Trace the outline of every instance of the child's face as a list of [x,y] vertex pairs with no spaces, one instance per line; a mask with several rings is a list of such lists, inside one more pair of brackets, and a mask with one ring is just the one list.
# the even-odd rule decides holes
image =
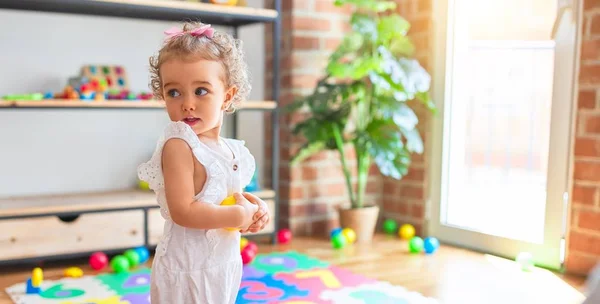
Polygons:
[[160,66],[162,85],[162,90],[168,114],[172,121],[182,121],[191,126],[196,134],[202,134],[208,131],[217,130],[222,124],[224,111],[235,93],[235,88],[226,88],[223,81],[225,73],[221,64],[217,62],[202,59],[194,60],[185,60],[174,58],[166,61]]

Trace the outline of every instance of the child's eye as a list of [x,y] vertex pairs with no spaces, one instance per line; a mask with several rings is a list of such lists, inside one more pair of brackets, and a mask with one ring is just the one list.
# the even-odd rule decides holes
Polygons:
[[172,89],[167,92],[168,96],[174,98],[180,96],[180,94],[177,90],[173,89]]
[[198,88],[195,90],[195,94],[201,96],[206,94],[209,92],[206,89],[202,88]]

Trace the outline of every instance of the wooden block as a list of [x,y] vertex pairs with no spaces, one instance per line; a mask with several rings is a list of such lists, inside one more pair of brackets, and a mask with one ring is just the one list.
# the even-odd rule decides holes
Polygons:
[[86,77],[91,81],[95,79],[99,81],[104,80],[106,81],[108,90],[114,90],[118,91],[129,90],[129,84],[126,72],[124,67],[117,65],[113,66],[109,65],[87,65],[82,67],[80,75]]

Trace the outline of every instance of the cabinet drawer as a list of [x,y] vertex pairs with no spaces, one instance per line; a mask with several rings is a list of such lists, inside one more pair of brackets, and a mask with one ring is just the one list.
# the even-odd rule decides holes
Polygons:
[[[164,219],[161,217],[159,209],[150,209],[149,212],[149,217],[148,221],[149,229],[149,244],[154,246],[157,245],[159,240],[163,233]],[[271,217],[270,221],[267,225],[262,231],[258,232],[260,234],[266,233],[270,233],[274,232],[276,218],[275,213],[275,200],[268,199],[264,200],[268,207],[271,213]],[[246,235],[252,235],[252,233],[247,233]]]
[[57,215],[37,218],[4,220],[0,221],[0,259],[11,259],[32,258],[41,256],[74,253],[98,250],[106,250],[138,246],[143,245],[143,223],[144,215],[142,210],[84,214],[62,221]]

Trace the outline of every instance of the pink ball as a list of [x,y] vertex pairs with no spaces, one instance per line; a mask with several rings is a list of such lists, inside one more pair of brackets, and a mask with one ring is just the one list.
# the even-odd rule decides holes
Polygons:
[[95,252],[90,256],[89,261],[90,266],[95,270],[100,270],[104,268],[108,263],[108,257],[102,252]]
[[256,243],[250,241],[249,243],[248,241],[248,243],[244,249],[251,251],[256,255],[257,251],[258,253],[258,248],[256,244]]
[[282,229],[278,231],[278,241],[280,244],[284,244],[289,242],[292,238],[292,234],[290,230],[288,229]]
[[242,261],[244,265],[248,264],[252,262],[256,255],[256,252],[248,249],[248,246],[247,246],[241,251],[241,255]]

